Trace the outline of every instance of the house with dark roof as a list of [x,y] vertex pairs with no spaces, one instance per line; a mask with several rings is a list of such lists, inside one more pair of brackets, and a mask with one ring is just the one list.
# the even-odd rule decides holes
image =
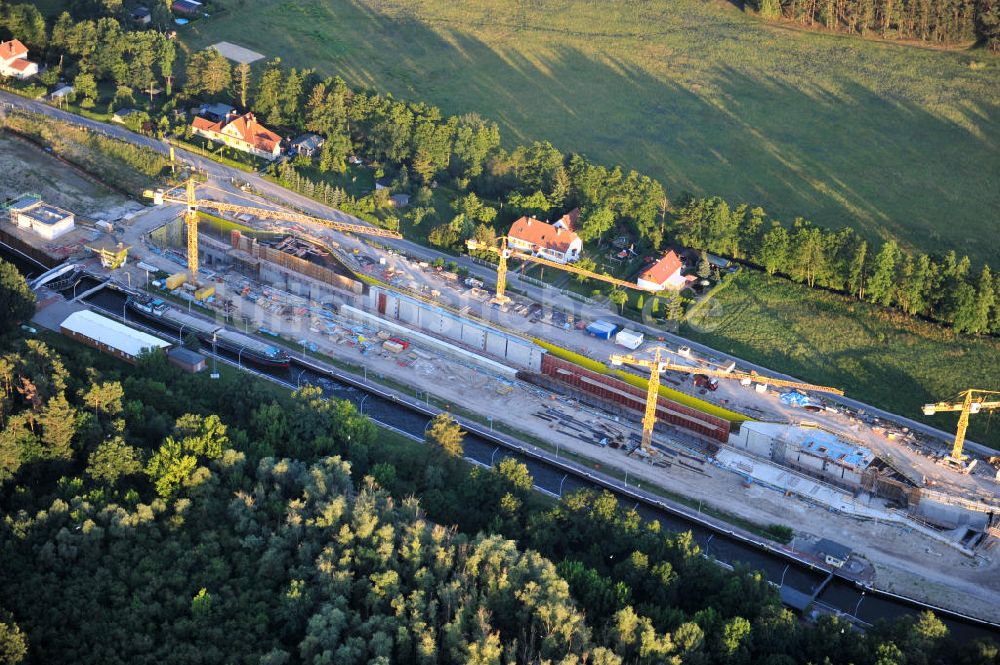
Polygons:
[[175,0],[171,5],[171,10],[176,14],[187,16],[195,16],[201,9],[202,3],[195,0]]
[[28,60],[28,48],[16,38],[10,41],[0,42],[0,76],[12,77],[22,80],[27,79],[37,74],[39,70],[38,64]]
[[130,19],[137,25],[149,25],[152,20],[151,12],[149,8],[141,5],[133,10],[130,15]]
[[845,564],[852,554],[852,549],[849,547],[828,539],[822,539],[816,543],[814,550],[818,556],[822,558],[827,564],[840,569]]
[[270,160],[277,159],[283,152],[282,137],[260,124],[251,112],[240,116],[215,122],[198,116],[192,121],[192,130],[196,134],[245,152]]
[[291,147],[296,154],[311,157],[316,155],[325,142],[324,137],[313,133],[307,133],[295,139],[291,142]]
[[561,226],[553,225],[530,217],[524,216],[515,221],[508,232],[508,246],[512,249],[564,264],[579,260],[583,242],[576,233]]
[[681,259],[675,251],[669,250],[666,254],[648,268],[640,273],[637,279],[637,287],[651,291],[661,291],[667,289],[679,290],[687,284],[688,280],[681,273],[684,267]]

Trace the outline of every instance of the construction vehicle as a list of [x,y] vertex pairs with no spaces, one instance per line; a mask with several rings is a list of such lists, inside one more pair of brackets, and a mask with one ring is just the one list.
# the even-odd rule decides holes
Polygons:
[[748,372],[736,370],[733,364],[717,368],[692,366],[675,363],[665,359],[671,351],[663,347],[655,347],[653,360],[641,359],[631,355],[615,354],[610,355],[610,363],[614,366],[630,365],[650,369],[650,375],[643,421],[642,448],[648,453],[652,452],[651,447],[653,429],[655,425],[661,371],[675,371],[695,374],[696,379],[695,384],[714,391],[717,387],[717,380],[712,388],[712,377],[728,378],[738,380],[745,385],[755,383],[832,393],[839,395],[845,394],[840,389],[762,376],[754,371]]
[[645,291],[649,291],[634,283],[619,279],[609,275],[597,273],[569,264],[565,264],[518,251],[510,248],[507,236],[500,236],[498,245],[488,245],[473,239],[466,241],[467,248],[471,250],[483,250],[491,252],[497,255],[499,259],[497,269],[497,281],[495,295],[491,302],[501,306],[506,305],[511,299],[505,295],[507,268],[507,261],[512,258],[536,263],[545,266],[613,284],[618,287]]
[[970,415],[978,413],[984,410],[991,410],[1000,408],[1000,399],[987,399],[991,396],[1000,395],[1000,391],[993,391],[974,389],[969,389],[959,393],[960,401],[954,402],[940,402],[923,405],[922,410],[924,415],[933,415],[939,412],[960,412],[955,438],[951,454],[944,460],[966,472],[971,471],[971,466],[967,467],[963,464],[967,458],[963,453],[964,442]]
[[204,208],[236,214],[248,214],[261,218],[320,225],[342,232],[398,239],[403,237],[398,232],[367,225],[339,222],[288,211],[227,203],[208,199],[198,199],[196,193],[196,184],[194,178],[189,178],[185,185],[185,194],[183,198],[171,194],[172,190],[146,190],[143,195],[154,200],[154,204],[175,203],[186,205],[185,220],[187,227],[187,257],[191,283],[198,284],[198,210]]

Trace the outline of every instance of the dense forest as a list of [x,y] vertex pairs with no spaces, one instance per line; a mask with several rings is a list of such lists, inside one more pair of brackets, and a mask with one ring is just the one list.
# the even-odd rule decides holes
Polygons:
[[228,371],[219,380],[183,373],[157,353],[130,367],[58,336],[26,339],[16,323],[32,306],[20,275],[0,261],[0,300],[10,312],[0,345],[0,557],[0,663],[769,663],[897,663],[998,663],[995,643],[953,643],[944,625],[929,613],[879,625],[862,635],[832,616],[807,625],[779,605],[775,590],[751,569],[725,570],[703,556],[689,534],[666,533],[606,493],[579,492],[554,505],[531,491],[532,480],[523,464],[505,458],[493,469],[472,468],[462,460],[462,432],[446,413],[432,421],[424,446],[379,431],[348,402],[328,400],[313,386],[289,393]]
[[751,0],[746,4],[767,19],[785,18],[810,27],[818,27],[850,33],[939,44],[960,44],[979,41],[993,51],[1000,51],[1000,4],[994,0]]

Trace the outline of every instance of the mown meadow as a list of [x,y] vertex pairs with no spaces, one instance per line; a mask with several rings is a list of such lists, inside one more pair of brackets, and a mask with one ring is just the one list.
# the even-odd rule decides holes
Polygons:
[[[847,395],[948,431],[954,429],[957,419],[953,413],[924,417],[919,409],[923,403],[951,399],[958,391],[968,388],[995,389],[1000,361],[1000,339],[959,335],[942,327],[836,294],[811,290],[803,285],[745,270],[714,296],[711,305],[681,327],[681,334],[714,347],[817,384],[841,387]],[[969,437],[977,441],[1000,448],[1000,416],[984,413],[971,419]]]
[[[547,138],[562,150],[582,152],[597,160],[637,168],[663,181],[670,193],[718,194],[730,200],[758,204],[786,221],[798,215],[828,226],[852,225],[871,239],[897,236],[904,246],[926,250],[949,249],[997,264],[1000,244],[983,241],[996,231],[996,219],[984,213],[1000,205],[1000,62],[982,51],[946,52],[796,31],[759,22],[728,3],[685,0],[616,3],[562,0],[509,3],[498,0],[383,0],[373,3],[350,0],[262,0],[252,3],[222,0],[225,11],[180,29],[180,38],[193,50],[223,40],[233,41],[290,64],[344,77],[349,83],[440,106],[445,113],[477,112],[500,123],[504,139],[512,144]],[[267,25],[267,30],[247,30],[250,24]]]

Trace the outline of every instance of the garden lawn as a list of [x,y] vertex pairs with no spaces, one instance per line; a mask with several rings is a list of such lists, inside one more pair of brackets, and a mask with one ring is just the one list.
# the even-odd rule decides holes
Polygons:
[[[507,144],[547,138],[562,150],[581,152],[606,163],[621,163],[662,179],[672,196],[686,191],[757,203],[782,220],[800,216],[828,226],[852,225],[871,239],[894,235],[906,245],[932,251],[951,248],[1000,266],[1000,243],[983,241],[996,233],[996,218],[986,213],[1000,208],[1000,60],[981,52],[945,52],[786,29],[762,23],[729,3],[697,0],[649,0],[645,2],[453,0],[258,0],[179,29],[181,40],[194,49],[226,39],[292,65],[343,76],[349,83],[440,106],[447,113],[477,112],[500,123]],[[267,26],[266,30],[247,30],[247,25]],[[235,7],[240,0],[221,0]]]
[[[968,388],[1000,390],[1000,338],[957,335],[950,330],[875,306],[745,270],[715,296],[711,305],[700,310],[705,314],[683,324],[681,334],[718,349],[813,383],[843,388],[848,396],[949,431],[954,429],[958,418],[953,413],[924,417],[919,409],[923,403],[952,399],[961,390]],[[983,414],[971,417],[969,437],[1000,449],[1000,415]]]

